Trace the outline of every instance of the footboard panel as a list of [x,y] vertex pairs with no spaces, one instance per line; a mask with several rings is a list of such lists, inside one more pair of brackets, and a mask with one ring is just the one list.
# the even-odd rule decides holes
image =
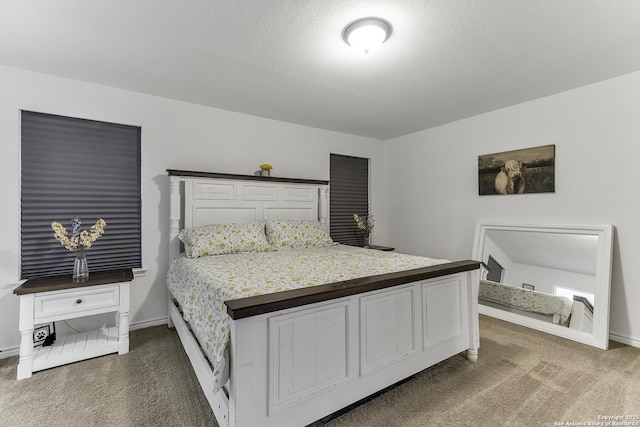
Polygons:
[[231,329],[231,348],[232,356],[229,419],[229,426],[305,426],[445,359],[467,350],[476,355],[479,344],[477,338],[477,310],[474,306],[474,285],[477,281],[477,271],[469,271],[293,308],[276,312],[234,320]]
[[268,414],[271,415],[295,405],[298,401],[310,398],[324,391],[335,387],[348,380],[347,369],[348,354],[347,349],[348,300],[306,310],[300,310],[267,318],[269,332],[269,401]]
[[395,289],[376,292],[359,297],[359,338],[360,343],[359,356],[359,370],[360,376],[365,376],[378,371],[388,365],[395,364],[410,356],[415,354],[418,349],[418,344],[420,325],[419,288],[413,285]]

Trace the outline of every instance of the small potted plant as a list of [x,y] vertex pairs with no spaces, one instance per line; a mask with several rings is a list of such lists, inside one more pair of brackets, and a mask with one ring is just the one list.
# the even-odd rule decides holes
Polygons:
[[270,176],[271,171],[273,168],[273,166],[267,163],[263,164],[262,164],[259,166],[260,170],[260,176]]
[[374,222],[373,215],[371,214],[365,216],[361,216],[356,213],[353,216],[358,228],[363,234],[363,247],[367,249],[370,245],[370,235],[372,231],[374,226]]

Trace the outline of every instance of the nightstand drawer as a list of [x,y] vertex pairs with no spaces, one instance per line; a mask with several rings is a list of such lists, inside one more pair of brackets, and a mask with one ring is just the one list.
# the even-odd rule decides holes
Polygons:
[[40,295],[35,296],[34,318],[36,322],[62,315],[66,318],[73,317],[78,317],[93,314],[100,312],[117,311],[119,303],[119,286],[100,286],[98,287],[84,288],[81,290],[71,290],[56,292],[50,292]]

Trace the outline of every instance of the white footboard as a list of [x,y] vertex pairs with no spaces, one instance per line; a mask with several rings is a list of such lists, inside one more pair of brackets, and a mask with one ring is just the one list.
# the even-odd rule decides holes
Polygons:
[[260,315],[232,321],[231,334],[231,377],[229,401],[229,425],[235,427],[304,426],[439,362],[466,350],[470,360],[477,360],[478,335],[477,291],[478,273],[474,270]]

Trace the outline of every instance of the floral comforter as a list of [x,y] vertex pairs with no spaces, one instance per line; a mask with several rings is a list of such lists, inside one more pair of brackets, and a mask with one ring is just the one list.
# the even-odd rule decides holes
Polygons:
[[431,266],[449,261],[353,247],[341,245],[314,248],[209,256],[191,259],[182,255],[173,260],[167,276],[169,290],[181,305],[184,317],[189,323],[213,365],[216,389],[222,388],[227,379],[225,352],[229,342],[230,322],[224,301],[234,299],[330,283],[386,273]]
[[526,311],[544,314],[552,316],[553,323],[565,326],[572,312],[572,301],[567,298],[563,297],[502,284],[496,282],[480,280],[479,298],[495,302]]

